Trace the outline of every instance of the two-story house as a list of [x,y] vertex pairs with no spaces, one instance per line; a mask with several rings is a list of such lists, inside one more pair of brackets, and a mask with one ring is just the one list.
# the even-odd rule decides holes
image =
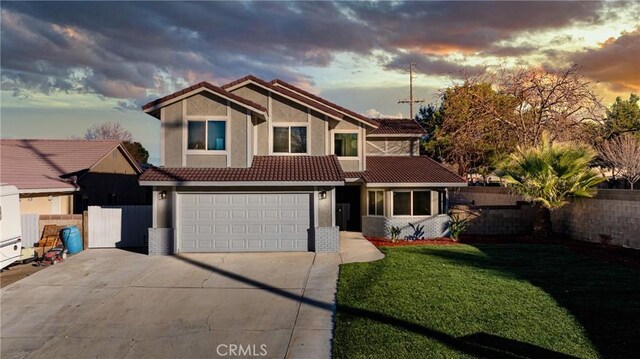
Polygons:
[[429,158],[419,155],[419,138],[425,134],[414,120],[371,119],[309,93],[281,80],[267,82],[251,75],[219,87],[203,82],[144,105],[143,110],[161,121],[161,166],[147,170],[140,178],[141,185],[153,186],[153,227],[149,231],[149,253],[273,251],[338,251],[340,230],[362,231],[364,235],[385,236],[390,225],[400,226],[403,237],[412,233],[409,223],[425,225],[425,236],[441,236],[447,225],[447,188],[467,185],[464,180]]

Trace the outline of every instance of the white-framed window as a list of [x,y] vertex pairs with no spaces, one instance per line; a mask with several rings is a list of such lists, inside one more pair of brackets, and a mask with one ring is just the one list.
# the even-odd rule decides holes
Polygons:
[[273,153],[280,153],[303,154],[307,153],[307,126],[273,126]]
[[358,132],[350,132],[348,133],[334,133],[334,153],[339,157],[357,157],[359,144],[358,139]]
[[226,120],[187,120],[187,150],[206,151],[226,151],[227,140],[226,137]]
[[368,215],[373,216],[384,216],[384,190],[369,190],[368,193]]
[[426,216],[431,215],[431,191],[425,190],[409,190],[405,191],[393,191],[392,210],[394,216]]

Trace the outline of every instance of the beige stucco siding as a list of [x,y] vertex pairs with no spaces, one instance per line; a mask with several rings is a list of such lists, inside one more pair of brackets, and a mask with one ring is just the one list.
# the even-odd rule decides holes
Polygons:
[[359,171],[360,169],[360,160],[354,159],[345,159],[339,158],[339,162],[343,170],[343,171],[348,172]]
[[334,125],[333,129],[340,130],[359,130],[361,126],[360,127],[360,123],[356,120],[345,116],[343,120],[338,122],[332,122]]
[[248,125],[246,110],[240,106],[232,105],[231,108],[230,124],[228,124],[230,127],[230,138],[228,139],[230,151],[231,159],[230,163],[231,167],[247,167],[247,135]]
[[[172,207],[173,207],[172,203],[173,195],[171,187],[155,187],[153,193],[153,195],[156,201],[155,203],[156,219],[156,224],[155,228],[173,228]],[[159,194],[162,190],[166,192],[166,196],[163,200],[159,198]]]
[[94,173],[126,174],[135,175],[136,171],[132,165],[125,157],[123,153],[118,149],[114,149],[112,152],[96,164],[90,171]]
[[186,99],[187,106],[186,107],[186,112],[187,116],[227,116],[227,101],[208,92],[201,92]]
[[226,155],[202,155],[198,154],[196,155],[186,154],[186,167],[214,167],[218,168],[223,167],[227,167],[227,162]]
[[336,189],[331,189],[333,190],[327,191],[327,197],[324,199],[315,198],[318,202],[318,222],[317,227],[328,227],[332,226],[332,220],[333,210],[331,202],[332,193]]
[[309,138],[308,143],[310,147],[308,152],[312,155],[327,155],[326,146],[326,136],[328,136],[326,122],[323,115],[313,111],[311,111],[309,119],[310,120],[308,131],[308,136]]
[[167,167],[182,167],[182,157],[183,149],[186,147],[183,143],[182,101],[179,101],[164,108],[162,112],[161,119],[164,136],[164,165]]
[[269,154],[269,125],[267,121],[256,118],[254,118],[255,130],[256,152],[255,153],[262,156]]
[[285,98],[275,94],[272,94],[272,98],[271,117],[273,122],[307,122],[308,117],[307,108]]
[[51,194],[51,198],[49,198],[49,194],[35,194],[31,195],[21,195],[19,200],[20,204],[20,214],[73,214],[73,195],[67,194]]
[[231,92],[237,95],[260,105],[266,109],[268,109],[268,92],[265,90],[257,86],[252,84],[247,85],[233,90]]

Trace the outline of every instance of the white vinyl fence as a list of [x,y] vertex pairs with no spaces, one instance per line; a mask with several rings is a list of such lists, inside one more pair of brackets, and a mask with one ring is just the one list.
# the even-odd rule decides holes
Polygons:
[[22,214],[21,217],[22,239],[22,248],[32,247],[38,242],[40,238],[39,227],[39,214]]
[[138,205],[134,206],[90,206],[88,209],[88,248],[123,248],[142,247],[146,246],[146,240],[148,228],[152,226],[152,207],[147,205]]

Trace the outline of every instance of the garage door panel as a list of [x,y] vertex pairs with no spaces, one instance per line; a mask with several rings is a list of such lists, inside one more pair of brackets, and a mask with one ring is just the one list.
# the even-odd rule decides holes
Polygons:
[[308,229],[310,225],[310,194],[179,194],[180,206],[180,250],[184,252],[267,251],[308,251]]

